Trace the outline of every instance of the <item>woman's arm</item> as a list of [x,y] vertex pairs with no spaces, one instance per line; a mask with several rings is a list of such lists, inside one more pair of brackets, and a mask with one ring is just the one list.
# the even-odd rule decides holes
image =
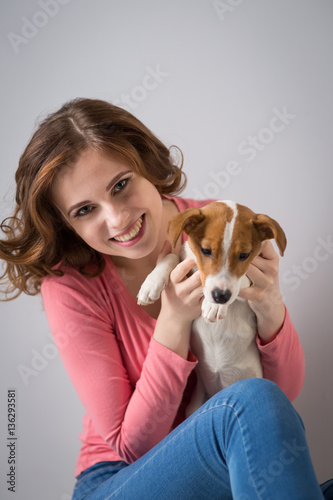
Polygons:
[[260,255],[255,258],[250,266],[247,274],[254,284],[252,287],[242,290],[239,295],[243,298],[247,299],[250,306],[255,313],[257,318],[258,345],[261,355],[261,360],[264,371],[264,377],[276,382],[290,399],[294,400],[300,392],[304,381],[304,354],[298,336],[283,302],[279,286],[279,258],[270,241],[264,241],[262,247]]
[[[132,362],[138,365],[138,377],[134,385],[126,369],[113,326],[117,318],[112,317],[112,304],[107,304],[108,294],[101,291],[95,283],[101,284],[98,280],[85,280],[78,273],[73,276],[67,274],[61,278],[47,278],[42,285],[42,295],[45,309],[50,328],[64,365],[83,405],[97,430],[109,446],[124,460],[130,463],[140,457],[155,445],[170,432],[181,402],[188,377],[196,364],[196,360],[189,352],[183,357],[153,337],[144,348],[142,336],[136,341],[136,332],[132,331],[133,345]],[[157,326],[157,335],[164,336],[169,343],[175,335],[170,335],[170,324]],[[181,330],[176,334],[181,336]]]
[[161,310],[156,325],[153,337],[157,341],[166,347],[170,349],[186,360],[188,357],[192,323],[201,313],[201,303],[203,294],[200,276],[198,271],[188,278],[185,277],[191,270],[195,264],[193,260],[188,258],[180,263],[171,273],[170,280],[168,284],[162,293]]
[[304,382],[305,374],[305,363],[303,350],[297,333],[292,323],[287,310],[285,308],[285,319],[282,327],[273,340],[268,343],[263,343],[258,335],[257,342],[261,357],[261,362],[263,367],[264,377],[276,383],[291,401],[295,400],[301,391]]

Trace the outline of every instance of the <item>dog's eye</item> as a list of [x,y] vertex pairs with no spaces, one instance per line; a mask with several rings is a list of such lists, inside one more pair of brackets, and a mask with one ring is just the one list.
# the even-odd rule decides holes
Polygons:
[[212,250],[209,248],[202,248],[201,246],[201,251],[203,255],[207,256],[211,256],[212,254]]
[[241,253],[239,256],[239,260],[242,261],[246,260],[250,255],[250,253]]

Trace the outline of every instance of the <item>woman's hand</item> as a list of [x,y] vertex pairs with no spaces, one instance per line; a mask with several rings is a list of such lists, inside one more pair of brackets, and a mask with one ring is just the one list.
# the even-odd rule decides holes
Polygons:
[[282,326],[285,318],[285,307],[282,298],[279,286],[279,258],[271,242],[267,240],[263,242],[260,254],[253,260],[246,274],[253,283],[252,287],[242,290],[239,294],[240,297],[248,300],[249,305],[255,313],[257,317],[258,332],[263,344],[270,342],[274,339]]
[[[199,271],[187,278],[187,275],[195,265],[195,260],[188,258],[178,264],[175,269],[171,272],[169,282],[163,291],[161,297],[161,310],[158,317],[154,333],[154,338],[161,343],[186,359],[188,355],[190,337],[192,321],[201,315],[201,304],[203,297],[203,291]],[[169,247],[165,245],[159,257],[159,260],[168,253]]]
[[188,258],[179,263],[170,275],[170,281],[162,293],[162,301],[161,310],[168,310],[169,314],[178,322],[184,324],[190,323],[201,314],[201,304],[203,296],[203,291],[199,271],[197,271],[188,278],[187,275],[195,265],[195,260]]
[[[168,284],[162,293],[162,309],[165,309],[165,313],[171,315],[181,323],[187,324],[197,318],[201,313],[201,304],[203,296],[203,291],[199,272],[197,270],[194,274],[187,278],[188,274],[195,265],[195,260],[188,258],[176,265],[170,275],[170,279]],[[157,263],[172,251],[170,241],[166,241],[157,259]]]

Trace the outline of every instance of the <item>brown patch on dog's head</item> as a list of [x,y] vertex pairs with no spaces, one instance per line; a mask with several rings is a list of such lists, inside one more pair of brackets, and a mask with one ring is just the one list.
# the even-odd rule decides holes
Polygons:
[[232,241],[230,248],[228,259],[228,267],[231,274],[240,277],[246,273],[250,264],[255,257],[260,253],[261,243],[265,240],[274,238],[279,249],[281,257],[283,256],[287,242],[285,234],[280,225],[275,220],[264,214],[256,214],[247,207],[237,204],[238,216],[235,222]]
[[203,285],[207,275],[217,273],[222,264],[222,245],[225,227],[227,223],[231,221],[233,216],[233,211],[227,204],[220,202],[213,202],[200,209],[188,209],[174,217],[170,220],[168,228],[168,237],[174,247],[183,230],[188,236],[188,243],[197,260],[197,266],[200,272]]
[[229,242],[224,238],[227,223],[232,221],[235,212],[227,203],[219,202],[213,202],[200,209],[196,208],[187,209],[171,219],[168,226],[168,237],[174,247],[183,230],[188,236],[188,243],[197,260],[197,266],[201,275],[203,285],[207,275],[215,275],[221,271],[222,266],[226,266],[230,274],[239,278],[246,273],[252,260],[259,254],[262,242],[267,239],[275,239],[281,255],[283,255],[287,244],[286,236],[280,225],[273,219],[266,215],[255,213],[247,207],[237,204],[237,213],[231,238]]

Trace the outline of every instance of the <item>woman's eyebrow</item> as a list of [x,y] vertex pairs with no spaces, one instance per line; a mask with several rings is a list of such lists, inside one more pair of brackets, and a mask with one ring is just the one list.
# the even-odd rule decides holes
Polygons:
[[[130,170],[127,170],[119,173],[113,178],[107,186],[106,188],[106,192],[108,192],[111,188],[114,185],[125,175],[134,171]],[[70,213],[77,208],[87,205],[91,202],[88,200],[83,200],[85,201],[78,202],[71,206],[67,212],[67,215],[70,216]]]
[[114,185],[125,175],[129,173],[132,173],[132,170],[127,170],[122,172],[121,172],[115,176],[107,186],[106,188],[106,192],[108,192],[111,188]]

